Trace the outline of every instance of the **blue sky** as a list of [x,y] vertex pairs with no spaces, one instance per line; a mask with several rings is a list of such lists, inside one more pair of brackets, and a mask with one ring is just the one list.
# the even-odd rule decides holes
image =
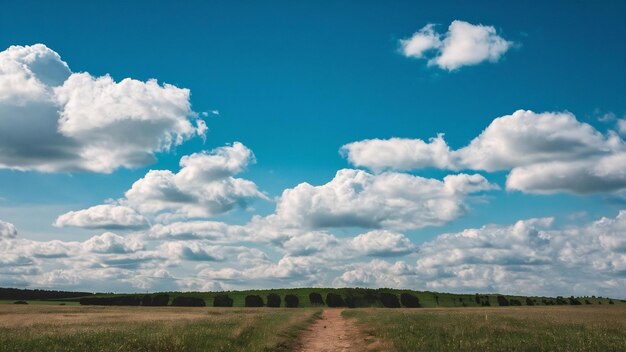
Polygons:
[[[183,140],[165,151],[151,144],[148,153],[155,159],[136,161],[146,155],[143,143],[128,159],[129,166],[117,159],[110,169],[85,167],[86,158],[60,168],[47,161],[26,166],[20,162],[0,160],[0,219],[16,228],[17,235],[6,236],[7,268],[0,276],[0,283],[17,286],[98,289],[98,285],[80,276],[69,264],[72,258],[89,258],[95,274],[122,278],[119,290],[236,288],[309,285],[392,286],[455,291],[501,291],[526,293],[526,281],[512,274],[508,281],[492,279],[500,272],[550,273],[563,278],[560,284],[539,283],[528,290],[550,294],[590,293],[613,294],[624,290],[626,271],[619,211],[624,208],[624,182],[619,173],[622,147],[608,143],[611,135],[623,142],[619,123],[626,117],[626,84],[625,5],[615,2],[560,1],[542,5],[519,2],[494,7],[487,2],[396,3],[366,2],[175,2],[111,2],[104,4],[25,2],[6,4],[0,16],[0,50],[40,43],[60,56],[74,74],[88,72],[93,79],[109,74],[113,87],[127,77],[142,83],[150,79],[188,89],[191,108],[175,117],[194,124],[204,120],[208,128],[205,137],[185,129]],[[305,182],[317,187],[330,183],[340,169],[358,169],[379,181],[385,173],[439,180],[455,174],[481,175],[489,186],[449,199],[458,209],[444,215],[440,203],[433,218],[419,223],[424,198],[410,198],[420,209],[397,217],[397,212],[368,225],[353,219],[369,216],[349,203],[356,214],[347,214],[345,209],[325,209],[342,217],[288,225],[263,225],[264,231],[250,225],[254,216],[266,221],[278,213],[277,203],[301,209],[282,193]],[[179,171],[179,160],[186,155],[220,148],[240,141],[257,161],[243,151],[219,149],[228,155],[248,155],[230,176],[253,182],[261,197],[253,192],[221,195],[231,202],[214,211],[146,210],[147,198],[136,202],[123,195],[150,170]],[[505,160],[480,162],[454,153],[482,134],[497,118],[511,116],[514,131],[518,123],[555,128],[551,122],[563,117],[572,134],[557,143],[537,132],[537,139],[518,139],[537,146],[537,150],[523,152],[528,145],[511,145],[523,155]],[[522,265],[486,260],[494,255],[483,248],[457,243],[457,248],[441,247],[448,242],[439,235],[496,224],[498,229],[484,228],[485,244],[500,232],[510,235],[517,220],[528,220],[529,235],[537,231],[552,239],[549,250],[530,246],[525,253],[511,253]],[[81,125],[84,115],[123,120],[128,107],[94,113],[88,100],[73,111],[71,98],[54,107],[76,117],[74,129],[64,132],[85,145],[112,132],[117,146],[140,138],[151,125],[132,123],[126,140],[118,125],[91,132]],[[243,226],[247,232],[273,232],[262,239],[252,236],[227,240],[154,238],[155,227],[203,221]],[[111,203],[147,220],[149,227],[76,223],[52,226],[60,215]],[[462,51],[479,51],[474,43],[459,49],[448,43],[454,20],[478,30],[503,40],[504,50],[470,63]],[[455,161],[444,167],[415,160],[391,138],[427,142],[441,132]],[[596,253],[599,245],[611,261],[586,272],[595,262],[567,263],[560,239],[573,231],[598,233],[594,238],[577,241],[581,253]],[[0,93],[0,126],[8,136],[23,133],[10,130],[15,116],[29,117],[29,103],[15,103],[20,84],[1,80],[5,110]],[[404,51],[402,43],[431,23],[439,42],[416,56]],[[312,250],[295,250],[285,243],[305,243],[327,253],[353,253],[326,273],[313,268],[326,256]],[[81,250],[69,249],[55,262],[36,252],[53,240],[82,244]],[[345,144],[374,139],[385,142],[374,146],[356,162],[339,152]],[[401,160],[413,160],[409,168],[389,162],[377,170],[372,156],[381,146]],[[84,242],[111,231],[102,243],[127,243],[123,253],[95,250]],[[262,251],[268,258],[254,264],[277,272],[266,277],[251,271],[244,257],[253,257]],[[457,266],[430,263],[439,255],[455,250],[464,253]],[[131,269],[113,266],[110,259],[151,257]],[[222,253],[218,261],[185,258],[183,247],[194,253]],[[436,63],[448,49],[461,60],[457,68]],[[0,144],[0,153],[22,155],[27,144]],[[563,168],[538,184],[536,172],[559,164]],[[574,286],[566,279],[577,266],[586,268]],[[392,243],[385,255],[361,248]],[[516,169],[526,177],[515,186],[506,186]],[[595,229],[602,216],[616,224],[610,229]],[[31,136],[51,128],[32,120]],[[555,218],[545,229],[527,218]],[[151,105],[161,104],[158,97],[147,101],[140,95],[130,98]],[[543,254],[542,265],[531,265],[529,256]],[[325,217],[303,206],[304,217]],[[466,270],[489,280],[464,279]],[[591,280],[596,270],[605,272],[600,282]],[[618,170],[592,169],[596,165],[612,165]],[[588,182],[581,175],[604,173]],[[157,261],[160,273],[146,272]],[[129,279],[133,275],[147,278],[138,283]],[[608,153],[607,160],[588,156]],[[549,183],[560,176],[566,184]],[[520,109],[534,113],[514,115]]]

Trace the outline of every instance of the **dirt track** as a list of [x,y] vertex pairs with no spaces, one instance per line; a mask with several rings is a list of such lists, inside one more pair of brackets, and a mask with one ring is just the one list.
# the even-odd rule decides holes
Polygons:
[[342,309],[325,309],[322,314],[322,318],[313,323],[304,333],[298,342],[298,346],[294,351],[301,352],[327,352],[360,351],[370,351],[377,350],[376,343],[370,343],[373,341],[368,341],[358,328],[353,320],[342,318],[341,313]]

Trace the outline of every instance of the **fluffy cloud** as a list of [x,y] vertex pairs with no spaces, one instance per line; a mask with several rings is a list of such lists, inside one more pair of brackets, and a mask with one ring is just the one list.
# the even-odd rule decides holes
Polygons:
[[135,239],[128,239],[110,232],[106,232],[98,236],[93,237],[83,243],[83,248],[88,251],[98,253],[118,253],[118,254],[135,252],[144,248],[144,245],[139,241]]
[[165,212],[173,212],[176,216],[193,217],[206,217],[226,212],[238,205],[245,206],[248,201],[255,198],[267,199],[265,195],[259,191],[254,183],[248,180],[232,177],[237,173],[241,172],[247,165],[255,160],[252,151],[240,143],[236,142],[231,146],[222,147],[209,152],[198,153],[183,157],[180,162],[181,169],[177,174],[167,170],[151,170],[141,179],[135,182],[125,194],[123,203],[136,209],[143,213],[154,214]]
[[511,170],[507,180],[507,189],[534,193],[553,193],[562,191],[576,193],[608,192],[626,188],[626,173],[622,172],[626,164],[626,144],[615,132],[601,133],[588,124],[579,122],[573,114],[567,112],[557,113],[535,113],[531,111],[518,110],[512,114],[494,119],[488,127],[467,146],[457,150],[450,149],[441,135],[427,142],[417,139],[366,140],[347,144],[340,149],[351,163],[378,171],[386,169],[407,170],[429,167],[456,170],[468,169],[490,171]]
[[361,170],[345,169],[337,172],[332,181],[320,186],[313,186],[305,182],[292,189],[285,190],[278,201],[276,212],[264,220],[287,227],[306,228],[352,227],[373,228],[411,229],[444,224],[459,217],[466,212],[465,200],[470,194],[497,188],[480,175],[459,174],[446,176],[443,181],[398,173],[385,173],[374,175]]
[[442,235],[432,241],[421,246],[416,269],[427,280],[429,288],[461,290],[476,289],[529,294],[568,293],[587,294],[607,290],[617,295],[618,286],[626,284],[624,277],[626,270],[626,238],[623,231],[626,226],[626,212],[620,212],[615,219],[603,218],[588,225],[557,230],[550,229],[552,219],[534,219],[518,222],[511,226],[487,226],[476,229],[469,229],[459,233]]
[[554,220],[550,218],[522,220],[508,226],[490,225],[438,236],[434,240],[420,245],[415,266],[403,261],[390,262],[375,258],[369,262],[357,262],[346,265],[344,271],[332,281],[337,286],[388,287],[413,287],[442,292],[498,292],[512,294],[541,295],[599,295],[621,297],[626,280],[625,276],[626,270],[626,211],[622,211],[614,218],[604,218],[586,225],[554,229]]
[[13,224],[0,220],[0,240],[5,239],[15,238],[17,235],[17,230],[16,228]]
[[380,257],[405,255],[416,251],[416,248],[411,241],[402,234],[383,230],[375,230],[357,236],[350,241],[350,246],[362,255],[371,256],[382,256]]
[[[234,176],[256,160],[252,151],[237,141],[234,145],[217,148],[209,152],[204,152],[183,156],[180,161],[180,169],[177,173],[167,170],[151,170],[142,178],[136,181],[117,204],[99,205],[86,209],[63,214],[55,221],[55,226],[73,226],[110,229],[121,228],[144,228],[147,222],[143,215],[149,215],[161,220],[169,220],[181,218],[208,217],[224,213],[238,206],[245,207],[249,201],[255,198],[267,199],[254,183]],[[205,223],[199,226],[212,226],[217,224]],[[214,231],[207,228],[201,231]],[[179,223],[179,227],[186,226]],[[173,230],[173,234],[179,231]]]
[[94,77],[86,73],[73,73],[57,53],[41,44],[30,46],[12,46],[0,53],[0,168],[49,172],[82,170],[107,173],[121,167],[136,167],[152,162],[156,152],[166,151],[195,135],[205,136],[206,124],[197,118],[189,103],[189,90],[166,84],[161,86],[154,80],[143,82],[128,78],[116,83],[110,76]]
[[455,167],[451,158],[450,148],[445,141],[441,133],[436,138],[432,138],[427,142],[420,139],[393,138],[385,140],[377,139],[371,139],[354,142],[343,146],[340,150],[341,154],[348,159],[349,162],[358,167],[366,167],[378,172],[383,170],[392,168],[396,170],[409,170],[426,167],[434,167],[442,169],[454,169]]
[[146,227],[148,224],[145,218],[134,210],[128,207],[123,206],[106,204],[92,207],[87,209],[76,211],[71,211],[58,217],[54,223],[55,227],[66,227],[70,226],[94,229],[138,229]]
[[513,43],[499,36],[493,26],[475,25],[463,21],[455,20],[450,25],[446,34],[440,34],[434,31],[434,24],[428,24],[409,38],[400,40],[401,51],[404,56],[416,58],[424,58],[427,53],[434,52],[428,61],[428,65],[435,65],[442,69],[451,71],[464,66],[475,65],[485,61],[496,62],[510,49]]
[[198,239],[204,239],[209,240],[214,243],[223,242],[236,242],[244,240],[248,238],[248,232],[244,226],[234,225],[230,225],[222,222],[208,221],[186,221],[182,222],[176,222],[169,224],[157,224],[152,227],[149,232],[149,237],[153,239],[160,239],[164,240],[171,239],[185,240]]
[[[316,231],[302,233],[275,247],[283,252],[283,256],[269,256],[262,248],[225,244],[216,245],[212,239],[186,239],[179,237],[120,236],[110,233],[95,236],[84,242],[38,241],[11,239],[0,241],[0,282],[23,285],[84,289],[132,291],[138,289],[231,289],[256,287],[329,286],[406,287],[439,291],[468,292],[499,292],[511,294],[568,295],[572,294],[621,296],[626,280],[626,210],[615,217],[601,219],[584,225],[556,228],[552,218],[522,220],[510,225],[489,225],[441,235],[419,246],[415,246],[404,236],[398,233],[375,230],[354,237],[338,238],[329,233]],[[390,256],[405,255],[402,261],[388,261]],[[195,227],[202,228],[200,221]]]

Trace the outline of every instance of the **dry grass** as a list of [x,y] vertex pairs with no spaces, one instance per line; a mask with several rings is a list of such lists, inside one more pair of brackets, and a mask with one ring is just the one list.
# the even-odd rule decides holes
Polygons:
[[599,351],[626,351],[626,307],[618,306],[544,306],[536,307],[453,308],[435,309],[363,309],[344,311],[344,316],[357,318],[366,332],[385,341],[397,351]]
[[308,324],[315,311],[307,309],[196,308],[160,307],[81,307],[47,306],[16,306],[6,305],[0,307],[0,350],[5,351],[259,351],[288,349],[298,330]]

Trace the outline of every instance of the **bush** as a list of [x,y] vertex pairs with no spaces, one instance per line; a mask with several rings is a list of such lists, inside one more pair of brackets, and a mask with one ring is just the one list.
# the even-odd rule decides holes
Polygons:
[[214,297],[213,304],[214,307],[232,307],[233,305],[233,299],[226,295],[218,295]]
[[511,299],[509,303],[510,303],[511,306],[522,306],[522,305],[521,301],[520,301],[516,299]]
[[385,308],[399,308],[401,307],[400,302],[397,296],[397,295],[391,293],[383,292],[381,292],[379,297],[380,301]]
[[613,300],[609,300],[609,304],[614,304],[614,301]]
[[263,307],[264,305],[262,298],[258,295],[249,295],[245,297],[245,307]]
[[568,305],[568,301],[567,301],[561,296],[557,296],[556,301],[556,305]]
[[316,292],[313,292],[309,294],[309,296],[310,304],[314,306],[323,305],[325,305],[324,301],[322,298],[321,294],[320,294]]
[[25,301],[15,301],[13,304],[21,305],[25,305],[29,303]]
[[280,307],[281,303],[281,298],[279,295],[274,293],[270,293],[267,297],[267,307]]
[[498,295],[497,297],[497,301],[500,307],[501,306],[508,306],[510,305],[508,300],[503,296],[502,295]]
[[401,300],[402,305],[408,308],[416,308],[420,307],[419,300],[419,298],[412,294],[408,293],[402,293],[400,297],[400,302]]
[[165,294],[157,294],[152,297],[152,306],[167,306],[169,302],[169,295]]
[[345,301],[344,300],[341,296],[341,295],[333,293],[328,293],[326,297],[326,302],[329,308],[330,307],[345,307],[346,305]]
[[569,299],[570,306],[571,305],[580,305],[582,304],[578,299],[573,297],[572,295]]
[[530,306],[534,306],[535,304],[532,299],[528,298],[526,298],[526,305]]
[[190,297],[181,296],[174,298],[174,299],[171,304],[172,306],[187,307],[205,307],[206,305],[205,301],[203,299],[195,297]]
[[290,294],[289,294],[285,296],[285,306],[288,308],[297,308],[299,305],[299,299],[297,296]]
[[585,299],[585,304],[587,305],[591,305],[591,302],[587,299]]

